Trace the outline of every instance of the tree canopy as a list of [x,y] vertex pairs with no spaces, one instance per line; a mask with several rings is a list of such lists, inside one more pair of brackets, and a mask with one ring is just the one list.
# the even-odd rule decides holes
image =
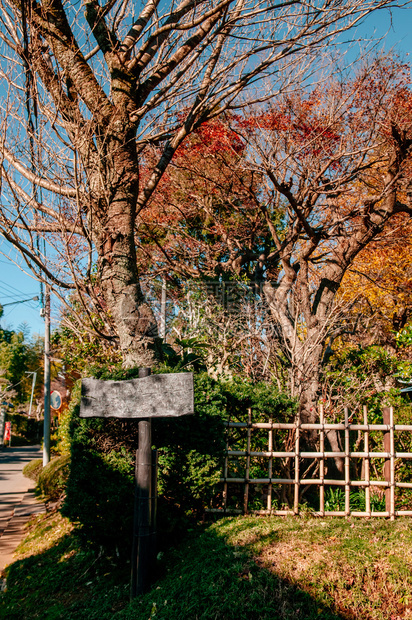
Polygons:
[[[390,0],[320,0],[274,4],[258,0],[184,1],[169,3],[152,0],[135,4],[126,0],[111,0],[103,5],[91,0],[80,6],[58,0],[4,0],[1,4],[2,156],[2,193],[0,223],[2,235],[20,251],[25,265],[52,286],[64,303],[66,291],[75,291],[92,328],[104,338],[118,342],[126,366],[151,364],[154,356],[150,351],[157,330],[153,312],[142,291],[136,256],[135,234],[151,219],[149,203],[176,152],[190,134],[223,113],[242,109],[254,102],[268,101],[284,90],[306,82],[332,36],[351,28],[373,9],[391,6]],[[100,313],[100,323],[95,320],[96,312]]]

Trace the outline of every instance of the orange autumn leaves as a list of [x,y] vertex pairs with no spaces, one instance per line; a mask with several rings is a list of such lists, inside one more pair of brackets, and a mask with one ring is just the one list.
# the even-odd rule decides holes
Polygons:
[[384,333],[389,337],[391,332],[401,330],[412,315],[412,222],[410,217],[405,215],[399,215],[391,221],[382,234],[366,247],[358,256],[347,272],[343,280],[339,296],[346,301],[359,301],[363,312],[374,317],[374,321],[379,322]]
[[[245,144],[236,132],[230,129],[226,119],[215,119],[202,126],[189,137],[177,151],[170,166],[144,215],[144,223],[139,224],[138,235],[139,253],[145,266],[150,260],[152,268],[159,271],[171,269],[178,273],[192,276],[213,274],[227,252],[228,240],[235,237],[239,243],[250,242],[250,237],[258,233],[260,218],[251,202],[250,189],[256,185],[255,177],[241,165]],[[159,154],[153,150],[146,153],[147,170],[151,168],[149,162]]]
[[[232,275],[250,277],[258,257],[264,256],[267,277],[273,273],[277,278],[279,256],[263,213],[268,211],[281,245],[288,231],[292,236],[296,218],[294,208],[319,237],[309,269],[313,281],[319,279],[326,260],[335,260],[336,244],[357,234],[387,190],[385,177],[392,155],[393,131],[409,132],[412,102],[409,87],[408,66],[395,62],[377,62],[375,69],[362,71],[356,79],[319,85],[307,94],[298,93],[278,98],[276,103],[235,115],[226,115],[210,121],[193,133],[177,151],[138,227],[139,260],[146,268],[195,276],[214,275],[227,271]],[[356,258],[353,268],[346,274],[341,295],[347,299],[358,298],[362,290],[368,309],[376,307],[389,324],[403,322],[408,312],[408,280],[410,236],[399,215],[397,220]],[[311,242],[302,230],[287,247],[297,261]],[[398,191],[406,195],[412,173],[407,162],[402,171],[404,179],[396,182]],[[143,154],[148,166],[142,165],[142,180],[161,150],[152,147]]]

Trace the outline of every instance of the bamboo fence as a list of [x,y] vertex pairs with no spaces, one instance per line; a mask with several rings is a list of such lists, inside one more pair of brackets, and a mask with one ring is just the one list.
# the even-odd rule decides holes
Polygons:
[[[246,450],[230,450],[228,439],[223,472],[223,508],[209,508],[208,512],[228,514],[242,514],[278,515],[299,514],[300,508],[299,502],[301,486],[317,485],[319,492],[319,510],[311,513],[318,516],[388,517],[392,520],[400,516],[412,516],[412,510],[395,510],[395,497],[396,489],[412,489],[412,482],[398,482],[395,476],[395,461],[412,458],[412,453],[395,451],[395,433],[401,431],[412,432],[412,425],[394,424],[393,408],[384,408],[383,413],[383,424],[369,424],[366,407],[363,408],[363,424],[352,424],[346,407],[343,423],[325,423],[323,406],[319,412],[319,423],[302,423],[298,417],[293,423],[263,422],[252,422],[252,414],[249,409],[247,422],[227,422],[228,429],[246,429]],[[294,485],[293,508],[283,509],[275,509],[272,505],[273,485]],[[329,487],[344,487],[344,510],[325,510],[325,488]],[[278,430],[294,431],[294,451],[273,451],[273,433]],[[267,489],[266,509],[249,510],[248,505],[251,485],[265,485]],[[340,456],[344,461],[344,479],[325,478],[326,460]],[[274,459],[289,459],[293,462],[294,475],[289,478],[273,478]],[[325,435],[330,429],[343,433],[343,451],[325,451]],[[251,457],[262,457],[268,460],[268,476],[264,478],[250,478]],[[231,484],[243,485],[243,509],[228,508],[229,487]],[[318,451],[306,451],[301,449],[301,434],[306,431],[318,431]],[[302,459],[314,459],[320,464],[317,470],[319,477],[313,478],[301,477],[300,467]],[[371,487],[381,488],[385,489],[385,511],[378,511],[371,509]],[[263,431],[268,432],[268,451],[252,451],[252,432]],[[365,511],[350,509],[350,492],[357,488],[365,489]],[[245,477],[230,477],[230,458],[246,457]],[[370,465],[372,459],[385,459],[382,480],[371,479],[371,470]],[[383,451],[370,451],[370,432],[381,431],[383,435]],[[363,432],[363,451],[354,451],[350,449],[350,431]],[[350,476],[351,472],[351,459],[363,459],[362,479],[352,480]]]

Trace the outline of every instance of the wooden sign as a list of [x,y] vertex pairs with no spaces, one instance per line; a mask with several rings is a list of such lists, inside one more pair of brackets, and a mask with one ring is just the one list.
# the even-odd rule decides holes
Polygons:
[[82,380],[81,395],[80,417],[111,417],[124,419],[131,418],[175,417],[194,413],[193,373],[172,373],[170,374],[156,374],[136,379],[119,381],[107,380],[107,381],[88,378]]

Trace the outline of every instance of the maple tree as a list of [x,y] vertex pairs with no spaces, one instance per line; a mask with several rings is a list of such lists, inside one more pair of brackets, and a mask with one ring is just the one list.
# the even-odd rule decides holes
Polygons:
[[[400,212],[410,213],[409,200],[403,201],[409,166],[411,140],[409,115],[402,112],[410,108],[407,68],[380,59],[373,68],[367,68],[355,79],[341,84],[335,83],[323,91],[316,91],[304,102],[287,101],[285,110],[295,131],[286,130],[274,118],[276,142],[272,139],[271,146],[277,147],[275,156],[271,153],[271,161],[258,143],[266,176],[270,184],[282,197],[286,205],[287,228],[282,237],[273,229],[272,238],[274,245],[268,256],[280,261],[281,271],[276,282],[265,285],[264,290],[273,317],[280,328],[285,356],[291,364],[292,392],[299,396],[302,420],[315,421],[319,396],[322,365],[327,359],[335,338],[349,329],[346,319],[348,306],[336,307],[336,295],[344,275],[361,250],[381,232],[390,218]],[[264,209],[268,227],[272,227],[270,212],[265,204]]]
[[407,215],[399,215],[392,219],[380,234],[358,255],[343,279],[340,296],[355,303],[355,313],[362,313],[363,320],[368,329],[360,334],[359,341],[368,344],[382,344],[396,351],[396,335],[403,330],[412,317],[412,227],[410,219]]
[[[346,272],[363,249],[382,232],[389,219],[401,212],[411,215],[410,202],[405,190],[409,182],[411,136],[410,129],[410,99],[407,70],[393,64],[377,62],[375,75],[369,70],[357,80],[340,89],[334,87],[327,97],[344,104],[333,122],[330,107],[316,106],[315,132],[308,122],[308,108],[312,109],[312,101],[306,102],[304,124],[298,123],[292,162],[274,173],[274,165],[269,166],[266,172],[273,184],[287,201],[288,225],[284,239],[274,236],[277,256],[283,269],[274,285],[268,284],[265,290],[272,315],[280,327],[285,354],[291,363],[292,389],[299,396],[302,420],[315,421],[322,368],[329,358],[335,338],[353,328],[347,319],[352,319],[349,303],[336,303],[336,294]],[[328,130],[318,133],[321,126]],[[329,436],[330,441],[337,439]]]
[[[335,339],[349,329],[351,301],[337,301],[337,292],[347,271],[365,248],[382,234],[391,218],[412,212],[407,188],[410,181],[410,154],[412,143],[409,80],[409,67],[389,58],[378,58],[373,64],[363,67],[351,80],[347,76],[313,88],[309,94],[297,93],[279,98],[262,109],[220,120],[243,141],[244,148],[231,149],[230,156],[212,155],[219,160],[220,182],[227,177],[236,189],[236,200],[228,199],[229,212],[222,217],[216,199],[212,218],[208,219],[209,206],[203,195],[213,196],[214,174],[204,170],[200,178],[208,178],[209,187],[202,195],[198,184],[192,184],[189,201],[184,191],[184,201],[179,203],[180,189],[186,186],[180,178],[179,166],[169,169],[180,213],[193,209],[201,226],[192,235],[188,224],[184,230],[184,243],[175,236],[175,244],[193,247],[202,235],[203,273],[224,275],[255,280],[261,283],[280,350],[289,373],[289,391],[299,398],[302,421],[315,421],[323,365],[327,360]],[[164,267],[192,277],[197,273],[186,263],[189,252],[182,261],[171,242],[169,248],[162,246]],[[203,156],[193,167],[205,170]],[[240,213],[239,224],[232,225]],[[207,233],[212,241],[207,247]]]
[[67,292],[74,291],[94,330],[103,338],[118,343],[125,366],[150,365],[154,357],[150,351],[157,329],[153,313],[142,291],[135,246],[135,228],[150,221],[151,215],[148,204],[179,146],[200,125],[226,111],[247,105],[239,96],[244,92],[249,100],[266,100],[309,71],[309,66],[333,34],[347,30],[374,9],[391,5],[390,0],[316,0],[312,2],[287,2],[273,5],[259,0],[182,0],[173,4],[152,0],[137,4],[124,0],[110,0],[101,6],[97,0],[88,0],[81,6],[56,0],[1,0],[0,21],[2,100],[2,196],[0,220],[2,236],[21,253],[23,264],[51,286],[64,304]]
[[[258,177],[239,164],[245,159],[246,143],[226,124],[229,116],[225,114],[225,119],[221,118],[211,120],[200,127],[177,150],[168,170],[163,177],[148,206],[149,217],[138,226],[136,236],[140,269],[153,274],[171,274],[185,278],[216,278],[228,269],[231,258],[229,247],[232,236],[239,243],[246,244],[252,249],[262,231],[262,221],[250,197],[249,186],[257,188]],[[222,267],[227,259],[228,265]]]

